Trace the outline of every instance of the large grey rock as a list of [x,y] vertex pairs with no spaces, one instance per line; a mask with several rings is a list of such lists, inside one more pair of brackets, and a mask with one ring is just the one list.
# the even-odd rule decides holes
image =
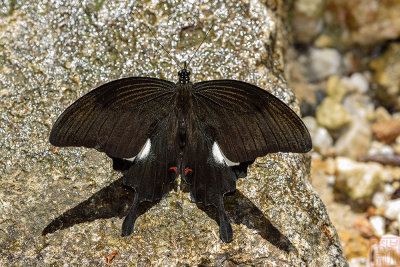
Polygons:
[[347,265],[336,232],[329,219],[325,206],[308,182],[309,155],[277,153],[261,159],[251,168],[249,177],[239,180],[236,194],[225,198],[226,209],[232,221],[235,235],[232,244],[223,244],[219,238],[215,212],[212,208],[196,207],[184,186],[176,185],[165,200],[148,205],[136,222],[134,234],[124,238],[120,237],[122,220],[132,199],[132,192],[121,185],[120,174],[112,171],[110,160],[103,154],[85,148],[70,148],[56,149],[48,144],[48,135],[54,121],[69,104],[96,86],[114,79],[130,76],[152,76],[176,81],[179,68],[161,49],[144,24],[149,24],[160,42],[181,62],[192,55],[211,23],[215,23],[214,29],[190,64],[194,81],[223,78],[239,79],[255,83],[273,93],[298,111],[293,93],[288,89],[282,74],[282,44],[286,43],[282,22],[275,11],[256,2],[247,5],[239,1],[198,2],[194,4],[176,1],[165,2],[75,1],[41,1],[16,5],[14,1],[1,2],[0,33],[0,130],[1,134],[0,159],[0,265],[13,266],[54,265],[100,265],[105,263],[105,257],[114,250],[120,250],[112,264],[121,266],[132,265],[267,265],[290,266]]

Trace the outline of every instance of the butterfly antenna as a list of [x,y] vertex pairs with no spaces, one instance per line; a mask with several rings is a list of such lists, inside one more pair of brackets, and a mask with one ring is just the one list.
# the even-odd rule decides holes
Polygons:
[[145,24],[148,29],[157,42],[160,47],[165,51],[163,52],[166,52],[169,58],[173,60],[175,62],[179,69],[181,68],[179,64],[175,58],[171,56],[171,55],[159,41],[158,39],[153,32],[150,27],[146,24]]
[[186,69],[186,64],[187,66],[188,64],[189,65],[191,61],[196,54],[199,49],[202,45],[210,32],[212,29],[214,25],[214,23],[212,23],[211,27],[210,27],[202,41],[193,54],[190,58],[187,64],[185,63],[185,67]]

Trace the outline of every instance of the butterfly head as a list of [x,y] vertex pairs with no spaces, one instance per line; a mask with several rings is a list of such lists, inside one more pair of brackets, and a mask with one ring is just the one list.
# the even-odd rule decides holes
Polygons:
[[186,63],[185,61],[184,68],[179,71],[178,73],[179,79],[179,83],[184,84],[186,84],[190,82],[190,72],[191,71],[187,70],[187,67]]

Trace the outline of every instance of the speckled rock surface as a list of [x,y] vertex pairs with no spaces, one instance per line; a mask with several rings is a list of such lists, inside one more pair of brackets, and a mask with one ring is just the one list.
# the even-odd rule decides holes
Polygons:
[[282,45],[286,44],[285,33],[279,16],[282,3],[271,9],[255,1],[250,3],[217,1],[211,5],[201,0],[194,5],[178,1],[158,2],[51,1],[25,2],[6,1],[0,3],[0,192],[0,265],[11,266],[86,265],[90,266],[106,264],[105,257],[115,250],[119,251],[112,263],[116,266],[137,265],[204,265],[229,266],[233,265],[320,266],[332,265],[341,266],[346,264],[336,232],[328,217],[325,205],[308,183],[309,163],[308,155],[278,153],[259,159],[250,170],[249,177],[239,180],[237,193],[225,198],[226,210],[233,223],[234,237],[232,244],[223,244],[219,238],[215,211],[211,208],[198,207],[192,202],[184,185],[177,184],[166,199],[144,207],[136,223],[134,235],[121,238],[121,223],[134,194],[121,185],[120,174],[111,170],[111,162],[104,154],[84,148],[53,148],[48,142],[49,131],[56,118],[73,101],[98,85],[114,79],[130,76],[148,76],[176,80],[178,68],[158,46],[145,24],[150,26],[159,40],[174,57],[181,62],[190,57],[212,23],[216,24],[190,65],[193,80],[227,78],[244,80],[258,85],[273,93],[298,111],[293,93],[288,89],[283,76]]

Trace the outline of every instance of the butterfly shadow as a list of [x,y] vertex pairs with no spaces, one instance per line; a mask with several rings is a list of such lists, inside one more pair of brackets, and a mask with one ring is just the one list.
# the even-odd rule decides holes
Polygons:
[[[224,198],[224,206],[227,214],[231,221],[236,224],[242,224],[251,229],[255,230],[260,236],[279,249],[287,253],[291,251],[296,251],[296,249],[287,237],[285,236],[275,227],[271,223],[264,215],[261,210],[250,201],[247,197],[237,190],[234,193],[226,194]],[[198,208],[202,210],[211,218],[219,224],[218,214],[216,208],[209,206],[205,206],[201,204],[197,204]]]
[[[120,178],[91,196],[91,197],[65,212],[50,222],[42,231],[42,235],[46,235],[53,232],[71,227],[76,224],[93,221],[99,219],[118,217],[121,218],[126,216],[129,208],[133,201],[134,195],[133,190],[123,185],[122,178]],[[260,210],[245,196],[238,191],[225,197],[224,205],[227,213],[233,223],[246,225],[249,229],[253,229],[273,245],[282,250],[288,252],[295,249],[288,239],[284,236],[268,221]],[[202,210],[212,219],[219,223],[217,212],[214,207],[197,204],[198,208]],[[143,202],[138,209],[137,217],[143,214],[159,202]],[[184,185],[182,189],[187,190]]]
[[[129,208],[133,201],[134,197],[134,191],[124,185],[121,178],[112,183],[108,186],[95,193],[91,197],[65,212],[61,215],[50,222],[41,233],[43,235],[67,228],[79,223],[90,222],[99,219],[117,217],[121,218],[127,215]],[[145,213],[150,208],[159,202],[144,202],[138,207],[137,217]]]

